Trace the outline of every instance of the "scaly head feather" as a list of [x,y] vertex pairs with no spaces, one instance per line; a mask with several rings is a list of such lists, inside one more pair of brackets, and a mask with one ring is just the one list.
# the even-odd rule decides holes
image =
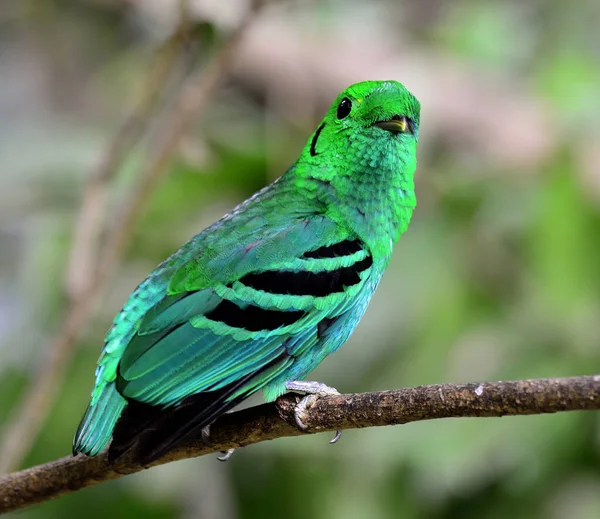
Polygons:
[[315,133],[311,136],[296,165],[290,172],[297,186],[311,196],[321,199],[330,207],[329,216],[340,224],[348,227],[369,244],[375,253],[387,262],[393,245],[407,227],[416,203],[414,191],[414,176],[420,116],[420,103],[403,85],[395,81],[368,81],[352,85],[342,92],[331,106]]

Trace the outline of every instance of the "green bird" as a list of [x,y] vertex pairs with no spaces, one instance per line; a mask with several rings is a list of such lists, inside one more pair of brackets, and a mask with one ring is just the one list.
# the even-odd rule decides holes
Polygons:
[[260,389],[269,402],[289,390],[306,394],[296,409],[299,427],[303,410],[321,395],[338,392],[322,384],[304,381],[306,375],[347,340],[362,317],[388,263],[395,243],[407,228],[416,204],[414,182],[420,111],[419,101],[397,81],[366,81],[351,86],[339,94],[296,161],[283,175],[185,244],[161,264],[134,291],[109,330],[96,370],[96,380],[90,403],[75,435],[73,452],[95,456],[112,440],[107,454],[112,461],[131,449],[134,460],[146,465],[176,446],[202,435],[217,418]]

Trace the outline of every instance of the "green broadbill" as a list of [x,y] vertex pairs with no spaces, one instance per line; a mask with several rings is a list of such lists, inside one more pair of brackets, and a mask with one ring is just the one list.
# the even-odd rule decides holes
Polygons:
[[349,338],[365,311],[391,257],[393,247],[409,223],[416,201],[414,187],[420,104],[408,90],[396,81],[371,81],[354,84],[339,94],[296,162],[286,173],[189,241],[165,261],[138,286],[113,322],[98,363],[91,401],[75,436],[73,451],[95,456],[112,440],[108,455],[112,459],[133,448],[134,458],[145,464],[178,445],[200,435],[215,419],[260,389],[269,402],[288,390],[321,393],[303,379],[327,356],[335,351]]

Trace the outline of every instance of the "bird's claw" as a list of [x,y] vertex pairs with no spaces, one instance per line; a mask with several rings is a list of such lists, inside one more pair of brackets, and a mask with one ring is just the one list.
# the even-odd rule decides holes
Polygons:
[[205,446],[210,447],[212,447],[212,444],[210,440],[210,425],[208,425],[201,430],[201,438]]
[[338,429],[335,434],[334,438],[329,441],[330,444],[334,444],[338,442],[342,435],[342,430],[340,429]]
[[[308,426],[302,422],[301,417],[306,411],[310,407],[321,397],[341,394],[336,389],[319,382],[309,381],[288,381],[285,388],[289,391],[305,395],[296,406],[294,412],[294,418],[297,425],[300,430],[307,430]],[[341,438],[342,430],[337,430],[334,438],[328,443],[334,444]]]
[[232,448],[225,451],[221,451],[225,454],[222,456],[217,457],[218,460],[222,462],[227,462],[231,457],[235,451],[237,449]]
[[[203,428],[201,432],[201,438],[204,444],[208,447],[212,447],[212,444],[210,440],[210,425]],[[226,451],[221,451],[224,455],[216,458],[222,462],[227,462],[232,456],[236,449],[231,448]]]

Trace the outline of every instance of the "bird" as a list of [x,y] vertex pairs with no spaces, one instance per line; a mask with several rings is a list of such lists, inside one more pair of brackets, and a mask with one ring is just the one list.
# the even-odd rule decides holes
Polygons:
[[109,329],[97,366],[91,399],[75,435],[72,454],[99,455],[109,444],[107,457],[112,463],[128,451],[134,462],[147,465],[172,449],[206,434],[214,421],[260,389],[268,402],[291,390],[305,395],[296,408],[296,422],[302,427],[302,412],[321,396],[340,393],[324,384],[305,380],[311,371],[347,341],[365,312],[389,262],[396,242],[407,229],[416,205],[414,181],[421,104],[400,82],[392,80],[358,82],[341,91],[292,166],[282,175],[186,243],[162,263],[134,290]]

